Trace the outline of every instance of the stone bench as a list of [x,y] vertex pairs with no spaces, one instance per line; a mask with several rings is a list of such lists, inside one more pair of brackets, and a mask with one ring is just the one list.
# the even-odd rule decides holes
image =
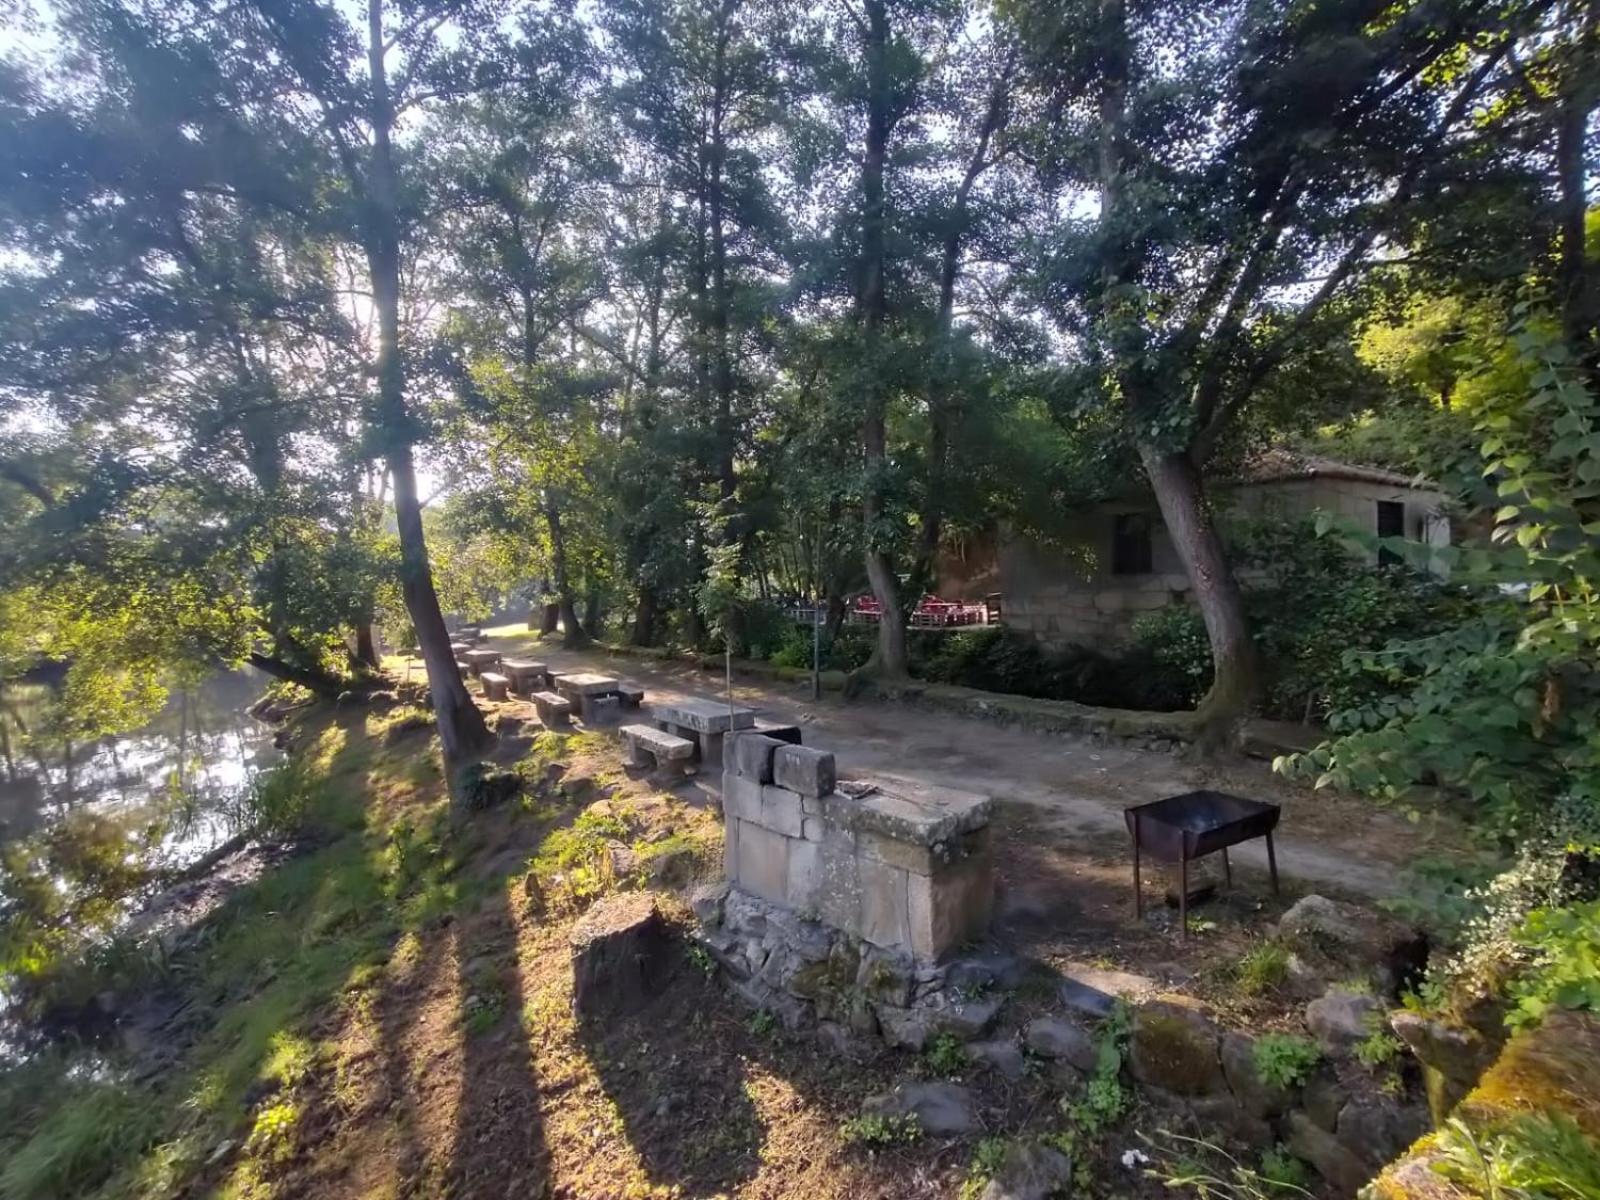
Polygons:
[[463,680],[467,679],[471,674],[471,666],[466,662],[459,659],[456,660],[456,666],[460,675]]
[[490,700],[503,701],[507,699],[510,680],[507,676],[495,672],[485,671],[479,676],[483,686],[485,697]]
[[552,729],[569,727],[572,705],[567,699],[552,692],[537,692],[532,697],[541,722],[547,728]]
[[[616,698],[618,683],[617,678],[590,672],[558,674],[555,679],[554,689],[573,703],[586,724],[605,724],[615,720],[621,704]],[[605,703],[608,698],[612,703]]]
[[644,687],[630,681],[623,680],[618,683],[616,693],[625,709],[637,709],[641,707],[645,694]]
[[625,765],[632,767],[662,766],[669,762],[693,763],[695,743],[688,739],[642,724],[630,724],[619,729],[625,744]]

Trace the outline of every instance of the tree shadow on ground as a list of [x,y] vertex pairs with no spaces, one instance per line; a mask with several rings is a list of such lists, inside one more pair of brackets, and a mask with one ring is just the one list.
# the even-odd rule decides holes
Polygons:
[[716,1025],[715,1016],[724,1001],[689,964],[676,937],[663,938],[663,961],[642,1007],[626,1014],[578,1020],[575,1032],[652,1183],[679,1187],[692,1196],[729,1192],[755,1176],[766,1130],[750,1097],[743,1048]]
[[460,1094],[448,1182],[451,1195],[541,1195],[549,1174],[549,1153],[543,1135],[538,1082],[533,1055],[520,1021],[526,998],[517,955],[518,930],[509,886],[495,886],[480,912],[458,924],[458,990],[463,1042]]

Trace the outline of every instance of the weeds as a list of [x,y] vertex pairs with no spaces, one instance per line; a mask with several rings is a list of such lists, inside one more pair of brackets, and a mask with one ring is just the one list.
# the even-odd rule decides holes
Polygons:
[[1451,1118],[1437,1136],[1435,1144],[1444,1157],[1434,1168],[1450,1181],[1471,1188],[1490,1200],[1585,1200],[1600,1195],[1600,1151],[1571,1117],[1556,1113],[1520,1113],[1478,1132],[1459,1118]]
[[717,968],[717,964],[707,949],[698,943],[692,942],[685,945],[685,957],[693,968],[708,979],[714,976]]
[[1008,1148],[1008,1142],[1002,1138],[985,1138],[977,1144],[959,1193],[959,1200],[978,1200],[990,1181],[996,1177],[1004,1165]]
[[969,1062],[964,1045],[959,1038],[950,1033],[942,1033],[933,1039],[923,1051],[922,1058],[925,1068],[930,1075],[941,1078],[958,1078],[967,1069]]
[[1270,1086],[1287,1089],[1299,1086],[1305,1082],[1322,1058],[1321,1050],[1307,1038],[1292,1034],[1270,1033],[1258,1038],[1253,1051],[1253,1062],[1258,1077]]
[[914,1113],[901,1116],[874,1114],[864,1114],[844,1121],[840,1127],[840,1137],[847,1144],[856,1144],[876,1147],[900,1144],[913,1144],[920,1140],[922,1133],[920,1122]]
[[1358,1061],[1370,1070],[1375,1070],[1385,1067],[1396,1060],[1403,1050],[1403,1043],[1396,1037],[1381,1027],[1375,1029],[1365,1038],[1354,1046],[1354,1054]]
[[769,1038],[775,1036],[777,1028],[776,1018],[770,1010],[764,1009],[758,1009],[748,1018],[747,1027],[752,1035],[761,1038]]
[[1279,942],[1265,941],[1252,947],[1242,956],[1235,967],[1234,978],[1238,990],[1244,994],[1252,996],[1274,991],[1287,981],[1289,953]]
[[1155,1151],[1156,1165],[1146,1169],[1146,1174],[1163,1182],[1168,1189],[1190,1191],[1202,1200],[1285,1200],[1296,1196],[1311,1200],[1314,1193],[1308,1190],[1304,1166],[1278,1148],[1264,1154],[1260,1170],[1245,1165],[1215,1143],[1162,1130],[1155,1138],[1142,1138]]

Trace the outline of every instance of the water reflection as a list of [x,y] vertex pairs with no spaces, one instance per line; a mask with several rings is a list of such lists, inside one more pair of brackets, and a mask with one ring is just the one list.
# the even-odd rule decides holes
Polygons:
[[198,856],[232,835],[224,811],[256,771],[275,760],[271,730],[246,714],[245,709],[261,692],[266,678],[249,669],[215,674],[193,689],[173,691],[161,712],[142,730],[85,744],[56,741],[43,745],[25,733],[40,728],[50,696],[49,684],[9,685],[0,704],[0,842],[24,837],[80,808],[133,818],[162,819],[165,830],[157,857],[172,866]]

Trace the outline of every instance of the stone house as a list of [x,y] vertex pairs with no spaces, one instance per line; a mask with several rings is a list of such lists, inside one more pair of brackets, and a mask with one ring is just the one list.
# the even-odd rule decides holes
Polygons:
[[[1125,637],[1138,614],[1185,601],[1190,585],[1152,496],[1147,492],[1109,500],[1082,510],[1061,540],[1046,545],[1026,537],[1001,535],[992,543],[992,571],[970,564],[967,569],[1001,593],[1005,625],[1033,633],[1047,644],[1103,645]],[[1421,480],[1392,471],[1274,450],[1258,457],[1235,477],[1210,481],[1207,492],[1218,509],[1242,514],[1296,518],[1322,511],[1383,537],[1400,536],[1434,545],[1448,545],[1451,534],[1445,495]]]

